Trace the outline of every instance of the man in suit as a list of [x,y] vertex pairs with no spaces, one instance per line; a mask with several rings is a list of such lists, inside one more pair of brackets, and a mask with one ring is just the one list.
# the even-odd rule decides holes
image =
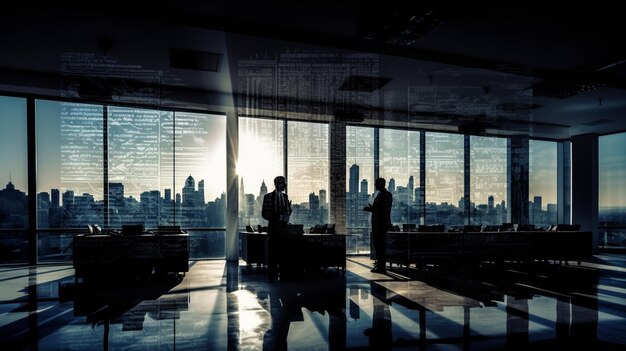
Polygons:
[[287,225],[289,222],[289,218],[292,212],[291,203],[284,192],[287,186],[286,178],[282,176],[279,176],[274,179],[275,190],[265,195],[263,200],[262,213],[262,217],[268,221],[268,274],[270,283],[275,281],[278,267],[281,271],[281,275],[285,274],[287,262],[286,261],[287,255],[285,247],[288,239],[287,236],[288,232]]
[[384,178],[378,178],[375,182],[375,187],[378,193],[371,205],[369,204],[363,209],[372,213],[371,221],[372,225],[372,234],[376,260],[374,268],[370,271],[378,273],[386,273],[386,234],[391,225],[391,211],[393,200],[392,194],[385,188],[386,182]]

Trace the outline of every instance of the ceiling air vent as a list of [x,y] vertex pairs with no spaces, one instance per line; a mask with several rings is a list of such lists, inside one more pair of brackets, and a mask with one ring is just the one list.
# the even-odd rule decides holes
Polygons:
[[583,125],[590,126],[595,126],[599,125],[613,122],[612,120],[606,119],[597,119],[599,120],[594,120],[589,122],[583,123]]
[[170,48],[170,67],[177,68],[215,72],[219,71],[222,56],[221,54],[206,52],[173,48]]
[[339,91],[371,92],[379,89],[386,85],[391,79],[389,78],[377,77],[363,76],[353,75],[346,78],[339,88]]
[[533,86],[533,96],[543,96],[563,99],[600,88],[606,85],[602,82],[588,79],[564,78],[557,78],[553,79],[549,79],[538,83]]

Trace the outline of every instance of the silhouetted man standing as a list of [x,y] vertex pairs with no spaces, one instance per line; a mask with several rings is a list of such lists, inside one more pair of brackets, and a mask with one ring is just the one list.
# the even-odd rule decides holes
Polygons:
[[391,193],[385,188],[386,182],[384,178],[378,178],[375,182],[375,187],[378,193],[372,204],[364,207],[364,210],[372,213],[371,221],[372,225],[372,232],[376,261],[374,268],[370,271],[378,273],[386,273],[386,234],[391,225],[391,212],[393,197]]
[[268,274],[270,283],[275,280],[277,273],[277,266],[280,268],[282,275],[286,269],[286,257],[285,246],[288,234],[287,225],[292,212],[291,203],[288,199],[288,196],[284,192],[287,186],[286,178],[282,176],[274,178],[275,190],[265,195],[263,200],[262,213],[262,217],[268,221]]

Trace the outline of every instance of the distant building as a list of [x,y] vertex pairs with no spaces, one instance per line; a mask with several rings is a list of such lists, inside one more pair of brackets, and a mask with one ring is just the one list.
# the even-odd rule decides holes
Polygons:
[[60,207],[60,193],[59,189],[51,189],[51,206],[52,208],[56,208]]
[[65,207],[69,207],[74,204],[74,191],[70,190],[66,190],[62,195],[62,206]]

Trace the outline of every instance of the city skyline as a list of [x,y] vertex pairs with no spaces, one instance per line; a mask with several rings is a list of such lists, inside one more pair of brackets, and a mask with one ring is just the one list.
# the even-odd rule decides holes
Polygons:
[[[59,126],[61,102],[42,102],[38,99],[37,108],[38,131],[46,129],[47,133],[38,133],[38,170],[44,170],[38,174],[38,189],[77,189],[78,192],[86,191],[101,199],[103,179],[101,174],[95,173],[98,177],[97,181],[85,183],[83,190],[71,183],[64,185],[58,153],[62,146],[60,133],[55,133]],[[0,141],[1,149],[10,151],[1,153],[0,162],[4,171],[0,176],[6,177],[2,182],[7,183],[11,172],[11,180],[18,188],[26,190],[26,139],[25,98],[1,97],[0,102],[0,126],[4,132]],[[626,155],[618,151],[626,148],[624,133],[600,137],[600,153],[599,194],[599,207],[604,208],[626,206],[626,187],[621,185],[626,177],[626,171],[623,166],[626,162]],[[529,198],[539,195],[543,196],[546,204],[556,202],[549,193],[555,193],[552,177],[555,156],[551,151],[531,146],[531,167],[550,168],[551,172],[535,171],[530,179],[530,189]],[[265,141],[251,142],[252,146],[257,152],[242,152],[239,165],[245,174],[254,172],[257,167],[245,165],[251,160],[266,160],[275,158],[266,154],[268,148],[273,149],[276,159],[269,162],[268,171],[257,172],[260,178],[269,180],[282,173],[282,136]],[[222,155],[207,161],[196,162],[201,172],[208,173],[207,169],[223,169],[224,171],[212,172],[211,177],[207,177],[206,199],[218,197],[225,188],[225,152],[206,152],[212,148],[226,148],[221,138],[206,138],[220,140],[211,144],[204,144],[200,153],[209,156]],[[166,187],[174,188],[171,173],[162,171],[172,167],[159,163],[151,168],[156,172],[150,177],[157,182],[170,183],[156,187],[163,192]],[[184,183],[184,179],[188,174],[189,164],[181,167],[176,166],[176,185]],[[109,174],[109,180],[130,182],[127,176],[135,173]],[[204,128],[211,132],[211,136],[219,136],[224,133],[221,128]],[[553,142],[531,140],[531,144],[548,143],[552,149]],[[312,163],[323,173],[324,165],[316,161]],[[276,134],[282,133],[282,120],[279,127],[275,128]],[[397,154],[406,156],[407,150],[398,150]],[[307,161],[306,152],[301,158]],[[139,196],[139,188],[133,196]],[[265,145],[256,149],[258,144]],[[192,141],[198,138],[191,136]],[[49,143],[46,138],[51,138]],[[134,111],[139,109],[128,109]]]
[[[138,199],[131,196],[125,197],[123,183],[109,183],[109,209],[125,208],[129,213],[116,213],[117,219],[110,213],[110,220],[113,225],[134,222],[142,219],[148,223],[174,223],[167,211],[161,212],[160,208],[166,208],[174,205],[182,210],[182,216],[178,221],[200,225],[207,225],[208,218],[223,217],[225,209],[225,193],[213,201],[205,201],[200,193],[205,183],[199,180],[197,188],[193,179],[190,175],[182,193],[176,193],[173,197],[171,191],[145,190]],[[66,209],[72,208],[72,215],[77,218],[69,218],[69,223],[76,224],[75,220],[93,222],[98,222],[98,213],[104,211],[103,200],[96,200],[89,193],[77,194],[70,190],[62,192],[54,188],[49,192],[40,192],[37,196],[39,225],[45,227],[65,227],[59,218],[53,219],[54,212],[46,213],[40,211],[47,209],[51,211],[55,208]],[[294,203],[294,219],[306,225],[312,225],[325,222],[328,218],[326,189],[319,189],[317,194],[310,192],[308,202]],[[416,187],[413,199],[407,192],[409,186],[405,187],[398,185],[389,190],[396,196],[392,213],[394,223],[419,223],[420,218],[417,201],[421,189]],[[427,223],[441,223],[452,226],[464,223],[463,197],[456,203],[437,203],[426,202],[424,215]],[[498,224],[506,221],[507,207],[505,201],[495,202],[491,195],[487,204],[471,202],[472,214],[470,218],[471,223],[484,224]],[[346,194],[349,209],[356,205],[356,211],[348,212],[347,225],[356,228],[370,225],[360,208],[375,195],[366,191],[367,179],[362,179],[352,193],[349,190]],[[541,195],[529,200],[529,223],[545,227],[557,223],[556,204],[545,203],[543,207]],[[268,190],[263,182],[256,200],[253,194],[242,194],[246,199],[252,195],[253,202],[247,200],[240,203],[240,210],[249,214],[241,218],[260,218],[259,209],[249,210],[250,204],[254,203],[254,208],[259,206],[259,200]],[[10,182],[0,193],[0,203],[7,204],[3,199],[9,196],[8,201],[23,201],[24,205],[16,207],[26,209],[25,203],[28,196]],[[453,210],[460,216],[461,222],[447,222],[437,215],[443,208],[443,212]],[[603,211],[601,220],[620,221],[622,214]],[[211,208],[212,212],[219,208],[218,213],[209,213],[209,204],[224,202],[221,206]],[[200,212],[184,210],[199,207],[207,209]],[[6,193],[7,190],[17,194],[25,194],[20,197]],[[45,225],[49,214],[51,223],[57,224]],[[143,212],[142,217],[135,217]],[[57,217],[62,213],[55,212]]]

